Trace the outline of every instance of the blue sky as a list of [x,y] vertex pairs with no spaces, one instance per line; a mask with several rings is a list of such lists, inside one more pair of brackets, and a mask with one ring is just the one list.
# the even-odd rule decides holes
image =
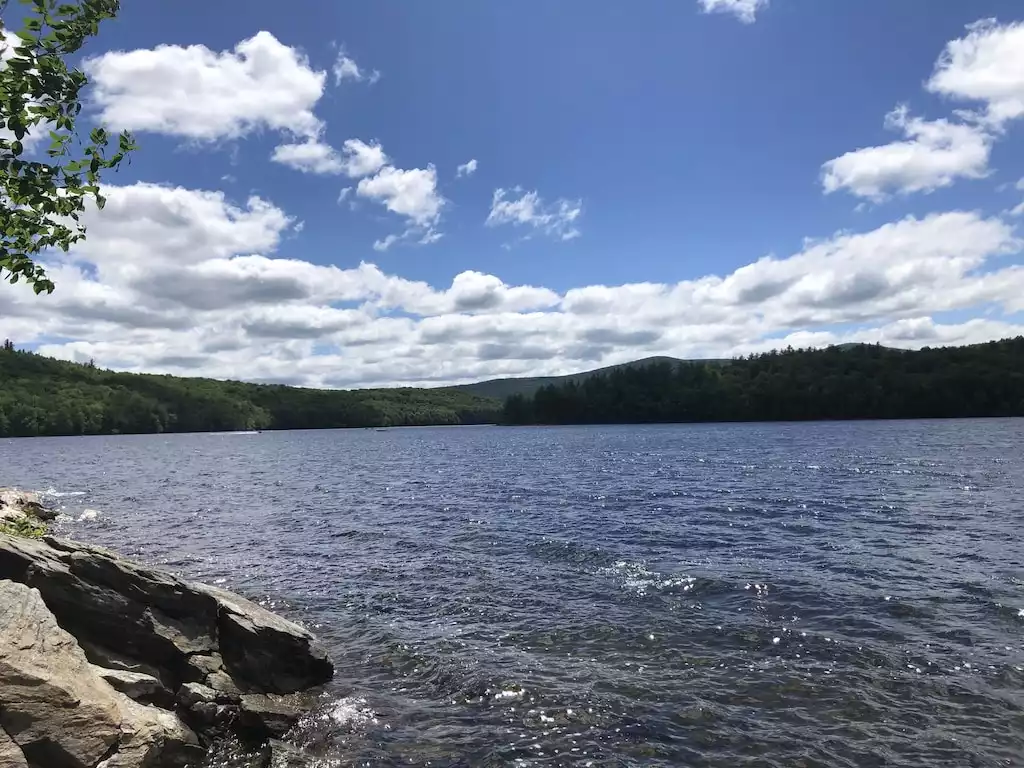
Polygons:
[[51,262],[59,291],[44,300],[10,289],[6,335],[48,353],[122,368],[342,386],[461,381],[490,376],[561,373],[653,354],[716,356],[796,344],[867,340],[907,347],[972,342],[1021,333],[1020,211],[1024,172],[1024,7],[1013,1],[857,0],[677,0],[673,2],[319,2],[284,14],[279,3],[179,1],[173,4],[128,3],[85,52],[90,119],[133,130],[141,146],[130,167],[111,177],[112,210],[92,213],[88,244]]

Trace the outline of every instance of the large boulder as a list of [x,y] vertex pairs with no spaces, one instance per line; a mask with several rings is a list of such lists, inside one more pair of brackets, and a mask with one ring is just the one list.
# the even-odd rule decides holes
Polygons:
[[[177,746],[173,749],[160,747],[157,752],[180,753],[188,740],[178,734],[176,711],[207,742],[232,726],[249,741],[282,735],[310,704],[309,690],[330,681],[334,667],[311,633],[234,594],[139,565],[106,550],[55,538],[35,540],[0,534],[0,580],[16,581],[24,598],[17,602],[8,586],[11,616],[25,614],[18,630],[2,615],[7,633],[45,626],[62,630],[46,642],[64,642],[70,677],[90,691],[98,686],[112,695],[94,700],[84,695],[78,700],[93,707],[59,709],[60,696],[47,696],[22,716],[9,715],[4,680],[0,675],[0,722],[34,767],[33,752],[52,750],[58,742],[31,729],[61,729],[59,715],[92,718],[97,721],[86,743],[74,747],[79,758],[43,761],[39,765],[78,768],[122,740],[125,747],[109,754],[104,768],[124,768],[135,755],[149,755],[149,745],[158,742]],[[118,718],[134,723],[129,736]],[[29,646],[42,648],[38,636]],[[25,752],[23,740],[33,745]]]
[[73,637],[61,628],[42,600],[38,591],[9,581],[0,583],[0,726],[32,764],[65,768],[92,768],[118,743],[121,732],[121,714],[112,689],[93,673],[83,652]]
[[247,600],[224,590],[206,585],[195,585],[199,590],[216,600],[220,609],[219,622],[220,651],[226,667],[233,677],[245,683],[255,684],[264,691],[281,694],[294,693],[331,679],[333,675],[333,666],[325,651],[321,648],[311,633]]

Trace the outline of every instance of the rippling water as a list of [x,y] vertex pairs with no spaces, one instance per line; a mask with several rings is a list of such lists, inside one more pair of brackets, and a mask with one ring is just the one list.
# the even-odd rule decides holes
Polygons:
[[241,592],[313,628],[326,641],[339,668],[331,705],[299,737],[331,759],[323,765],[864,766],[1006,766],[1024,763],[1024,420],[530,429],[456,428],[11,440],[0,442],[3,483],[50,490],[65,509],[64,532]]

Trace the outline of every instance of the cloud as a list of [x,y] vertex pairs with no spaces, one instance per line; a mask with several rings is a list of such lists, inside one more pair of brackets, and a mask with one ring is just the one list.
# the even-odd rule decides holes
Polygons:
[[954,99],[981,102],[985,111],[979,117],[994,128],[1001,128],[1006,122],[1024,116],[1024,21],[1000,25],[996,19],[984,19],[968,26],[966,35],[947,44],[926,86],[929,91]]
[[398,234],[392,233],[383,238],[376,240],[373,244],[374,251],[383,252],[389,250],[392,246],[404,242],[413,242],[419,245],[428,245],[436,242],[443,238],[443,233],[439,232],[431,226],[424,227],[415,225]]
[[346,187],[341,189],[338,195],[337,200],[337,204],[340,205],[352,194],[353,188],[351,187]]
[[374,251],[382,252],[386,251],[394,245],[404,239],[404,234],[402,235],[392,233],[381,239],[375,240],[373,244]]
[[316,139],[310,139],[300,143],[283,144],[276,147],[271,156],[271,160],[300,171],[319,174],[332,175],[343,172],[345,165],[342,158],[334,148]]
[[[559,240],[569,240],[579,237],[581,233],[576,224],[582,212],[582,200],[558,199],[548,207],[536,191],[525,192],[519,187],[511,190],[499,188],[493,194],[491,210],[486,220],[488,227],[509,224],[533,228]],[[510,194],[520,194],[519,199],[510,199]]]
[[332,147],[315,138],[299,143],[278,145],[274,150],[271,159],[299,171],[325,175],[347,174],[352,179],[375,173],[389,161],[379,143],[368,144],[358,139],[346,140],[340,153]]
[[433,164],[424,169],[417,169],[404,170],[389,166],[382,167],[376,175],[361,179],[356,188],[356,192],[358,196],[381,203],[390,211],[405,217],[419,227],[428,227],[436,223],[446,202],[437,189],[437,173]]
[[343,81],[350,80],[356,82],[366,82],[373,85],[381,78],[381,72],[374,70],[368,73],[360,68],[356,62],[345,53],[344,49],[340,49],[332,69],[336,85],[341,85]]
[[343,143],[344,163],[344,171],[350,178],[358,178],[375,173],[385,166],[389,160],[379,143],[366,143],[358,139],[349,139]]
[[473,175],[476,171],[478,167],[478,162],[476,159],[472,159],[465,163],[458,165],[457,168],[456,177],[459,178]]
[[754,22],[758,11],[765,8],[769,5],[769,0],[698,0],[704,13],[729,13],[735,16],[744,23],[750,24]]
[[305,55],[279,41],[271,32],[263,31],[237,44],[233,50],[214,51],[202,45],[160,45],[155,48],[111,52],[85,59],[82,65],[90,80],[93,105],[99,110],[99,119],[112,127],[160,133],[198,141],[236,139],[263,128],[315,139],[321,130],[321,122],[312,111],[324,92],[326,73],[312,69]]
[[[22,285],[0,285],[0,333],[20,344],[37,344],[43,353],[123,369],[328,386],[437,384],[510,375],[554,375],[663,353],[685,358],[723,357],[780,346],[875,341],[906,347],[981,341],[1024,332],[1016,318],[1024,309],[1024,265],[1017,263],[1022,245],[1008,221],[961,210],[900,219],[866,232],[841,232],[807,244],[791,256],[764,256],[728,273],[668,283],[581,285],[562,292],[538,285],[515,285],[479,270],[461,271],[445,286],[408,279],[366,262],[347,269],[313,262],[301,252],[301,241],[286,237],[296,222],[273,203],[258,197],[235,202],[222,193],[151,184],[106,187],[108,203],[103,212],[88,206],[84,219],[90,237],[46,264],[58,288],[52,296],[38,298]],[[948,312],[986,313],[983,318],[944,324],[939,317]]]
[[931,192],[939,188],[949,186],[958,178],[978,179],[987,175],[993,137],[977,126],[945,120],[929,121],[911,116],[905,106],[900,106],[887,115],[885,123],[888,129],[901,131],[906,140],[856,150],[826,162],[822,167],[822,183],[826,194],[844,189],[857,196],[876,201],[883,200],[891,193]]

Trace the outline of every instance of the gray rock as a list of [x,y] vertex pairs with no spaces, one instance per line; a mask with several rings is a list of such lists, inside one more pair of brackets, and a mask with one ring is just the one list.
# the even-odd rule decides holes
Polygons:
[[79,644],[92,664],[109,670],[122,671],[144,674],[156,678],[160,678],[161,672],[158,668],[127,656],[114,652],[107,648],[86,642],[79,638]]
[[179,703],[187,707],[191,708],[198,704],[217,704],[217,692],[211,688],[195,682],[182,685],[179,690],[177,696]]
[[282,694],[297,692],[325,683],[333,677],[333,666],[325,651],[308,631],[279,617],[256,604],[224,590],[206,585],[195,586],[218,601],[221,610],[219,626],[220,632],[221,655],[231,676],[267,691]]
[[0,725],[31,763],[42,766],[66,766],[70,768],[93,768],[118,743],[121,733],[121,716],[113,690],[92,672],[84,653],[72,637],[59,626],[36,590],[4,580],[0,585]]
[[0,768],[29,768],[24,756],[20,749],[1,727],[0,730]]
[[121,695],[119,705],[122,718],[121,737],[117,751],[107,759],[98,764],[96,768],[183,768],[202,759],[204,753],[195,734],[173,713],[155,707],[141,705]]
[[43,522],[49,522],[57,518],[57,511],[43,505],[38,493],[11,488],[0,488],[0,521],[27,518]]
[[267,694],[249,694],[241,696],[241,709],[239,715],[239,725],[256,733],[264,732],[281,739],[296,725],[300,718],[314,706],[315,700],[311,694],[294,693],[285,695]]
[[[0,578],[20,583],[24,591],[35,595],[34,612],[22,625],[40,627],[44,617],[74,651],[79,684],[109,690],[109,700],[100,697],[110,722],[93,730],[88,745],[111,747],[118,740],[114,710],[121,699],[166,707],[181,705],[188,718],[215,735],[236,722],[250,739],[285,733],[304,711],[310,699],[299,696],[263,696],[259,694],[294,694],[330,681],[334,667],[311,633],[234,594],[136,564],[106,550],[48,537],[41,541],[0,534]],[[21,736],[35,729],[59,728],[61,710],[52,697],[18,719],[7,730],[31,764],[78,768],[78,761],[39,759],[29,749],[51,749],[47,746],[25,748],[25,740],[43,745],[60,744],[60,740]],[[128,751],[104,754],[115,768],[130,765]],[[11,712],[2,699],[8,694],[0,688],[0,725],[6,726]],[[144,720],[150,707],[131,711]],[[144,722],[139,733],[156,732]],[[143,737],[136,734],[132,743],[138,745]],[[13,631],[5,620],[4,632]]]
[[206,679],[207,685],[219,693],[235,698],[240,695],[247,692],[241,689],[233,678],[225,672],[220,671],[209,674]]
[[135,701],[147,704],[154,704],[166,708],[172,708],[174,704],[174,695],[155,677],[144,673],[121,670],[113,670],[91,664],[93,671],[116,690],[124,694]]
[[196,675],[198,680],[204,679],[209,675],[223,671],[223,662],[218,653],[212,654],[195,654],[190,656],[188,660],[188,666]]

